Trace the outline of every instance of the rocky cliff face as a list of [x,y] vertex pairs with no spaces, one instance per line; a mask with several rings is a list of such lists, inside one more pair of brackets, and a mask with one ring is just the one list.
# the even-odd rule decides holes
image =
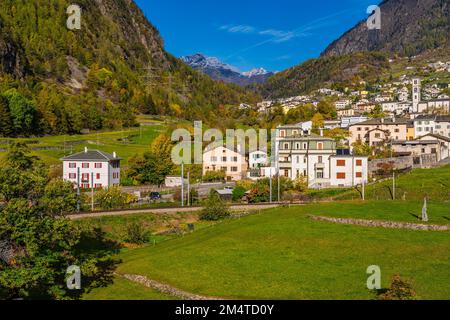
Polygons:
[[361,22],[342,36],[342,37],[335,41],[324,51],[323,56],[333,56],[365,51],[379,51],[409,55],[415,55],[429,49],[436,48],[450,43],[450,19],[449,15],[450,5],[450,1],[446,0],[388,0],[380,4],[381,12],[381,30],[368,30],[366,21]]

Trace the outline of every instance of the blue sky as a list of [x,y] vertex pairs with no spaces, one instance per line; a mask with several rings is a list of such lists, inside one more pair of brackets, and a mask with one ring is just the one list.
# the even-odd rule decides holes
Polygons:
[[358,22],[368,17],[366,10],[369,5],[378,4],[380,0],[318,0],[314,1],[292,0],[228,0],[222,1],[208,0],[135,0],[149,19],[160,31],[168,51],[178,57],[198,53],[217,57],[225,62],[236,66],[243,71],[259,67],[274,71],[280,71],[320,55],[326,46]]

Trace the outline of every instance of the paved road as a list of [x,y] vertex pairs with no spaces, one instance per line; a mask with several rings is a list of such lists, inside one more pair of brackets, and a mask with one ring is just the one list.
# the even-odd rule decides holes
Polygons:
[[[103,212],[87,213],[77,214],[68,216],[69,219],[73,220],[77,220],[87,218],[97,217],[114,216],[118,216],[138,214],[145,213],[166,214],[175,213],[183,213],[196,212],[201,210],[203,208],[199,207],[172,208],[147,209],[126,210],[120,211]],[[261,205],[241,205],[231,206],[230,209],[234,211],[249,210],[251,211],[256,210],[262,210],[274,208],[280,206],[277,204],[265,204]]]

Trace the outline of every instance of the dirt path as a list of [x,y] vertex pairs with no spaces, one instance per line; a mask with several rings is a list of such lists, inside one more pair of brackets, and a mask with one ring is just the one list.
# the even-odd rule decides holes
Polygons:
[[[110,216],[119,216],[136,214],[147,213],[161,214],[178,213],[182,213],[197,212],[203,209],[200,207],[194,207],[174,208],[145,209],[127,210],[121,211],[101,212],[77,214],[73,215],[69,215],[68,218],[72,220],[77,220],[87,218],[99,217]],[[249,211],[270,209],[280,206],[277,204],[270,204],[266,205],[241,205],[231,206],[230,209],[234,211],[249,210]]]
[[196,301],[205,300],[223,300],[225,299],[215,297],[211,297],[193,294],[176,288],[169,285],[158,282],[147,278],[147,277],[139,275],[115,274],[118,276],[139,284],[157,291],[164,294],[170,295],[183,300],[192,300]]

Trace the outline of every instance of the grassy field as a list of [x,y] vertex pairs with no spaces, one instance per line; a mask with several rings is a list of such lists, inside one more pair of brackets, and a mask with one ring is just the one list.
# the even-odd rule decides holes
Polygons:
[[138,284],[132,282],[126,279],[115,277],[114,282],[110,287],[104,288],[98,288],[93,290],[82,298],[85,300],[173,300],[174,298]]
[[[432,201],[445,201],[450,200],[450,165],[429,169],[416,169],[409,173],[403,174],[396,178],[396,199],[402,199],[408,201],[422,201],[426,197]],[[320,199],[331,198],[335,200],[357,200],[361,198],[360,194],[356,189],[334,189],[310,190],[307,194],[316,199]],[[392,200],[392,193],[393,185],[392,178],[388,180],[370,185],[366,186],[366,199],[371,200]]]
[[[37,138],[24,138],[16,139],[0,138],[0,149],[7,149],[9,143],[13,141],[19,141],[27,144],[30,149],[32,149],[32,154],[38,156],[46,163],[50,165],[57,165],[62,163],[58,160],[68,154],[82,151],[86,147],[93,149],[97,149],[111,153],[115,151],[120,157],[124,158],[123,165],[127,165],[128,158],[136,154],[147,151],[151,142],[161,133],[167,128],[163,122],[153,122],[152,125],[148,125],[136,128],[132,128],[116,131],[100,132],[78,135],[49,136]],[[5,155],[0,151],[0,159]]]
[[[381,202],[351,203],[346,202],[279,208],[237,220],[229,220],[207,228],[201,228],[194,233],[145,247],[124,251],[118,256],[123,262],[118,268],[119,273],[141,274],[153,279],[196,294],[242,299],[375,299],[375,294],[366,290],[366,268],[371,265],[381,266],[383,287],[387,287],[393,274],[398,274],[411,281],[420,299],[450,299],[450,233],[372,228],[314,221],[307,217],[312,214],[333,216],[416,222],[417,218],[411,214],[420,214],[421,203],[395,202]],[[431,223],[450,224],[448,204],[431,202],[429,212]],[[115,286],[103,289],[103,294],[108,295],[108,291],[116,291]]]

